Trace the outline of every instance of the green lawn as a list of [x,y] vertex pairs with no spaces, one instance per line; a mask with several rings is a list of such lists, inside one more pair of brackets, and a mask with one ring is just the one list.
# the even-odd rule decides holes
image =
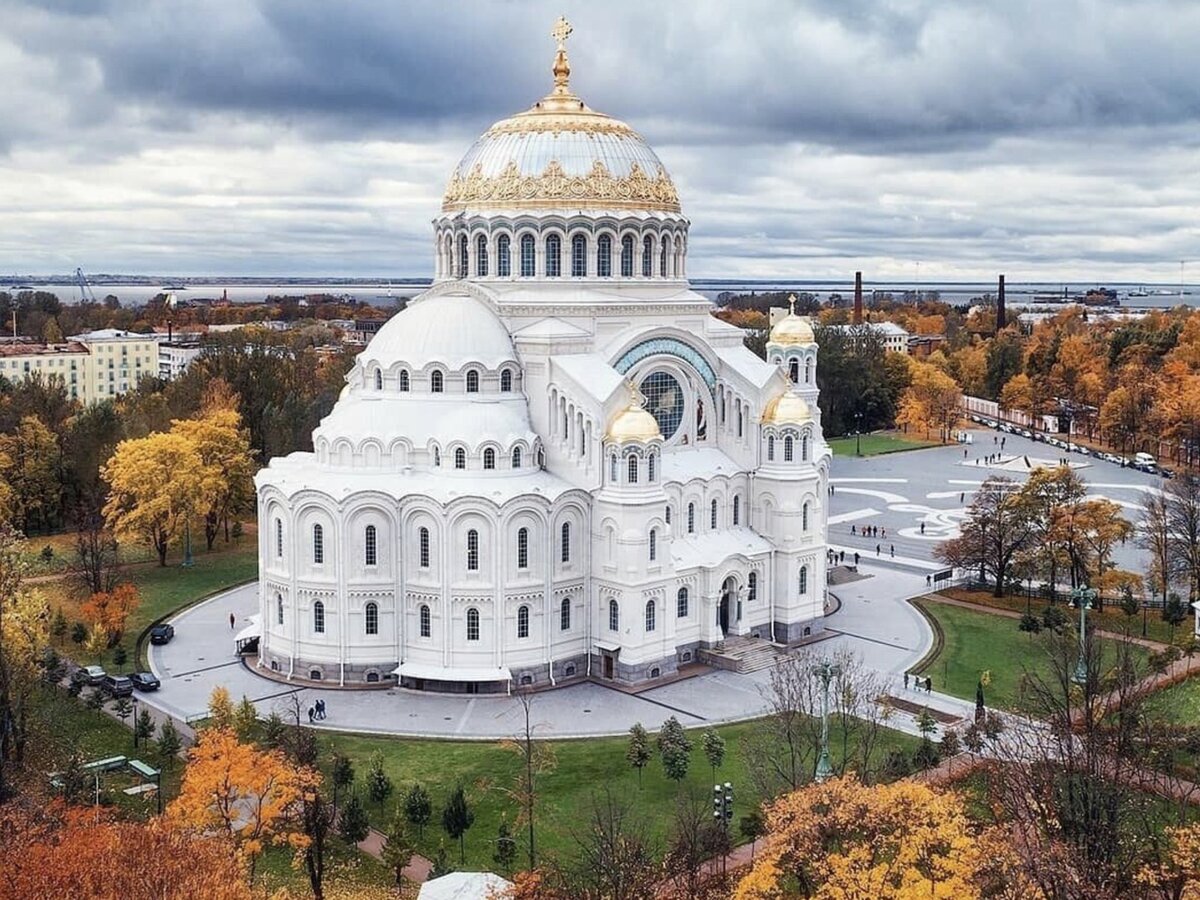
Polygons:
[[1192,726],[1200,725],[1200,676],[1193,677],[1151,695],[1147,702],[1150,709],[1174,724]]
[[[921,673],[932,678],[934,688],[964,699],[974,699],[978,680],[983,672],[990,672],[991,683],[985,689],[985,700],[989,706],[1013,709],[1020,709],[1019,686],[1025,672],[1047,674],[1051,671],[1044,637],[1021,632],[1015,619],[928,600],[917,604],[940,624],[944,637],[944,647]],[[1134,653],[1143,665],[1148,653],[1138,646]]]
[[[381,813],[369,803],[373,826],[385,827],[395,804],[414,781],[423,785],[431,796],[435,812],[421,842],[421,853],[433,855],[441,841],[447,841],[447,852],[457,863],[457,847],[452,846],[440,824],[441,809],[451,789],[461,781],[477,817],[466,838],[467,867],[492,868],[493,843],[503,814],[512,825],[517,806],[504,792],[512,787],[518,756],[497,743],[430,741],[354,735],[331,735],[323,738],[326,759],[334,749],[353,758],[357,787],[365,792],[365,778],[372,752],[383,754],[385,767],[397,788]],[[600,738],[555,742],[556,769],[540,778],[535,840],[541,849],[553,853],[574,853],[573,835],[585,827],[592,796],[607,787],[643,818],[652,838],[663,842],[673,817],[675,799],[681,789],[709,798],[714,784],[713,773],[700,749],[700,731],[692,731],[693,752],[687,778],[679,786],[665,777],[657,753],[643,772],[640,790],[636,773],[625,760],[626,738]],[[725,759],[715,778],[720,782],[731,781],[735,790],[735,823],[763,799],[756,796],[746,770],[741,747],[753,724],[741,723],[717,728],[727,744]],[[917,739],[895,732],[886,732],[879,755],[894,747],[915,748]],[[831,744],[837,764],[839,739],[836,728],[831,728]]]
[[875,433],[862,435],[857,439],[853,436],[833,439],[828,442],[836,456],[853,456],[857,454],[858,443],[861,442],[861,455],[868,456],[939,446],[937,442],[920,440],[892,433]]

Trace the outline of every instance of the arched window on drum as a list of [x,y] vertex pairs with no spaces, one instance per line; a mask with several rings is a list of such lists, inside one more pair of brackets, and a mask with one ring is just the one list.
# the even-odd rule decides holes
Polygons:
[[561,238],[556,234],[551,234],[546,239],[545,245],[546,261],[546,277],[561,277],[562,247]]
[[576,277],[587,277],[587,241],[585,236],[581,234],[575,234],[571,240],[571,276]]
[[599,236],[597,243],[597,275],[600,277],[611,277],[612,273],[612,237],[606,233]]
[[629,278],[633,276],[633,264],[634,244],[633,237],[628,234],[622,237],[621,246],[620,270],[622,277]]
[[535,240],[533,235],[527,233],[521,236],[520,241],[520,273],[521,277],[530,278],[535,276],[536,272],[536,259]]
[[367,602],[364,612],[365,628],[366,635],[378,635],[378,605],[374,602]]
[[477,277],[486,277],[488,274],[488,257],[487,240],[485,236],[481,234],[477,237],[476,248],[476,273]]
[[497,273],[498,277],[509,277],[511,273],[511,264],[510,239],[508,235],[502,235],[498,238],[497,245]]

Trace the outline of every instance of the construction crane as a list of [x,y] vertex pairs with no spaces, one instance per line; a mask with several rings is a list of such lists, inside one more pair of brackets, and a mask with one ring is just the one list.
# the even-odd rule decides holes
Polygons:
[[80,303],[94,303],[98,302],[93,290],[86,277],[81,267],[77,267],[75,274],[77,285],[80,292]]

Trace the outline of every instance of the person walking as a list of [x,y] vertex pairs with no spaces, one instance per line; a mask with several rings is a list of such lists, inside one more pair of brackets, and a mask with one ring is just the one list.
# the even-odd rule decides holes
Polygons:
[[856,526],[852,524],[851,528],[850,533],[852,536],[856,535]]
[[876,550],[876,554],[878,558],[881,554],[881,545],[877,543]]
[[229,616],[229,622],[231,630],[235,629],[235,623],[236,621],[235,614],[231,612]]
[[853,556],[855,569],[857,569],[859,564],[860,555],[856,550]]
[[307,712],[308,714],[308,719],[311,726],[314,723],[315,711],[313,707],[309,707]]
[[324,699],[317,699],[316,704],[317,718],[323,721],[326,717],[326,707]]
[[926,693],[928,694],[931,693],[932,685],[932,681],[931,677],[926,677],[925,682]]
[[910,679],[909,674],[906,670],[903,675],[904,687],[906,691],[909,687],[909,681]]
[[920,534],[923,535],[925,534],[925,528],[926,526],[924,521],[923,520],[920,524]]
[[890,546],[890,554],[891,558],[895,558],[895,551],[894,544],[893,544],[891,545]]

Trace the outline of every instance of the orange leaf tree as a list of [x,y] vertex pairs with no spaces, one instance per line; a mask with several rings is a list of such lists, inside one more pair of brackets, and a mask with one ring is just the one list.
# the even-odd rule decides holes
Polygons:
[[80,612],[94,630],[103,633],[107,647],[113,647],[121,641],[129,616],[140,606],[140,596],[136,587],[130,583],[121,583],[109,592],[94,593],[81,607]]
[[301,850],[306,840],[301,830],[298,815],[302,799],[318,787],[321,776],[311,769],[293,763],[279,750],[262,750],[240,742],[231,728],[212,727],[201,731],[196,743],[188,752],[189,760],[178,797],[169,808],[169,816],[175,823],[202,833],[219,833],[231,841],[237,855],[247,866],[252,880],[256,859],[267,843],[288,844]]
[[786,794],[767,808],[768,833],[765,848],[733,894],[736,900],[770,900],[795,895],[828,898],[951,898],[967,900],[981,896],[976,876],[982,865],[962,799],[957,794],[937,792],[925,785],[912,782],[866,786],[852,774]]

